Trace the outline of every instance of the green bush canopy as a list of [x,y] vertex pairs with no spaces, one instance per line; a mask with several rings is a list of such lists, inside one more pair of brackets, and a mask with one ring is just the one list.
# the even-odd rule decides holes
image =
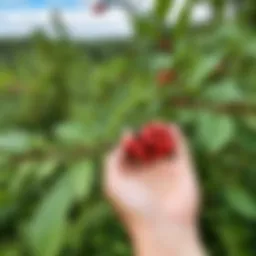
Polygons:
[[82,44],[71,40],[55,19],[54,25],[59,36],[52,40],[39,31],[29,38],[26,44],[15,45],[15,55],[9,58],[6,54],[1,58],[0,69],[0,234],[0,255],[7,256],[66,256],[93,255],[97,256],[132,255],[132,249],[125,233],[113,211],[106,201],[101,190],[102,159],[126,127],[136,128],[153,119],[179,123],[189,138],[196,161],[204,198],[201,222],[202,235],[211,255],[250,256],[256,255],[256,64],[256,39],[255,22],[251,16],[254,1],[241,1],[238,13],[231,18],[226,18],[224,10],[226,1],[211,1],[213,16],[208,22],[199,26],[190,26],[190,11],[195,1],[187,1],[175,24],[166,26],[165,17],[172,1],[158,0],[151,14],[140,17],[131,17],[134,33],[132,39],[125,42],[100,43],[96,45]]

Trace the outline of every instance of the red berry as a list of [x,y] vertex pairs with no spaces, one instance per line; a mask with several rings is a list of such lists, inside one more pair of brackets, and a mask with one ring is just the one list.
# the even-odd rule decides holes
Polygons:
[[157,77],[157,81],[159,85],[160,86],[164,86],[174,81],[176,77],[176,72],[173,70],[165,69],[167,70],[162,70],[158,72]]
[[138,132],[137,136],[132,138],[128,141],[126,143],[124,148],[127,156],[129,159],[145,163],[169,156],[174,152],[175,148],[175,144],[169,128],[167,125],[160,123],[152,123],[142,128],[142,130]]
[[134,138],[132,138],[132,139],[126,142],[125,146],[125,150],[127,154],[127,156],[131,159],[138,160],[142,161],[146,159],[146,154],[144,150],[143,146],[140,142],[140,141]]

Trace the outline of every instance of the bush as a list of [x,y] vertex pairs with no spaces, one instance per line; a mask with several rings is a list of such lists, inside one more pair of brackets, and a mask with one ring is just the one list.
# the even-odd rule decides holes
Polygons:
[[66,255],[131,255],[131,248],[126,236],[118,221],[102,195],[100,182],[102,157],[127,126],[138,127],[149,120],[158,119],[180,123],[189,138],[197,163],[204,193],[204,210],[202,216],[203,237],[212,255],[255,255],[256,203],[255,171],[256,89],[255,83],[256,65],[256,32],[245,19],[246,15],[239,15],[231,20],[223,19],[221,6],[215,5],[216,14],[211,22],[202,26],[189,26],[190,3],[184,9],[174,27],[166,27],[163,21],[170,1],[159,1],[151,17],[133,18],[135,34],[132,42],[127,43],[99,45],[99,51],[92,53],[88,44],[82,47],[68,39],[66,34],[52,41],[40,32],[30,39],[31,48],[21,48],[15,60],[2,65],[0,70],[1,110],[0,157],[1,179],[0,201],[1,255],[34,255],[43,256]]

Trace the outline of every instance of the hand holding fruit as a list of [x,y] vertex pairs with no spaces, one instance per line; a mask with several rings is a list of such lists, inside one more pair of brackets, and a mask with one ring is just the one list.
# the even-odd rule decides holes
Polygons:
[[197,180],[195,176],[194,169],[187,143],[182,133],[178,127],[174,125],[167,126],[159,123],[144,127],[141,132],[135,135],[131,133],[124,135],[121,141],[114,151],[108,156],[105,165],[105,192],[126,225],[129,232],[132,237],[138,237],[140,233],[146,230],[152,230],[148,233],[157,233],[162,234],[171,230],[180,230],[181,235],[184,231],[186,235],[196,232],[198,209],[199,211],[199,194]]

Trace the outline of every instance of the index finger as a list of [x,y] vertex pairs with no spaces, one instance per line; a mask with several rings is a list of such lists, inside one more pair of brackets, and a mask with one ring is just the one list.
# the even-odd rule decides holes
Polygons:
[[172,135],[174,138],[176,145],[176,157],[180,160],[184,161],[185,162],[188,164],[192,163],[192,159],[190,147],[187,139],[179,126],[175,124],[171,124],[170,126],[170,130]]
[[122,170],[124,169],[125,163],[125,158],[124,145],[128,139],[129,140],[132,136],[132,135],[131,131],[126,131],[122,136],[119,143],[114,150],[110,152],[107,156],[105,160],[105,179],[108,183],[111,180],[115,179],[115,180],[123,173]]

